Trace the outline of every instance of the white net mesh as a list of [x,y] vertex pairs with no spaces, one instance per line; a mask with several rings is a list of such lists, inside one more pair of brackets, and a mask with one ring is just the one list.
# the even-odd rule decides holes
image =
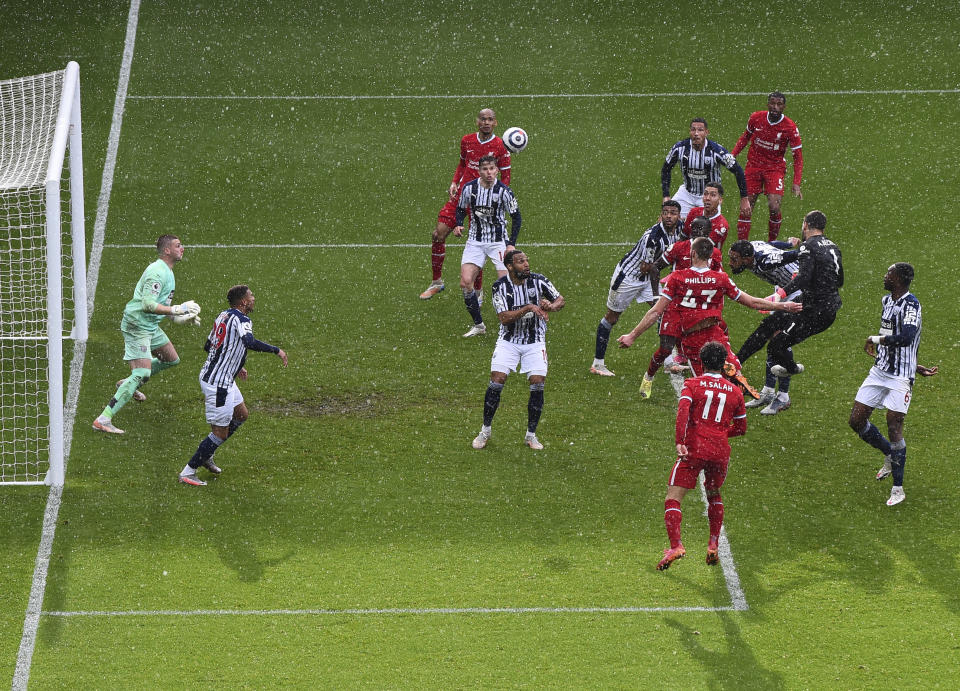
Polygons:
[[[45,185],[65,73],[58,72],[0,82],[0,483],[42,481],[48,468],[49,424],[47,313],[47,191]],[[73,319],[69,165],[69,154],[65,156],[60,185],[61,253],[64,307],[64,335],[69,336]]]

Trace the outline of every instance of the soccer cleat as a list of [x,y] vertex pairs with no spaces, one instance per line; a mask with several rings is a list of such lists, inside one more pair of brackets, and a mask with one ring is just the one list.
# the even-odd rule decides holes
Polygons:
[[542,450],[544,447],[542,443],[538,440],[535,434],[528,433],[525,437],[525,444],[529,447],[534,450]]
[[209,470],[212,474],[217,475],[221,475],[222,469],[215,464],[211,458],[204,461],[203,466]]
[[[779,365],[773,365],[770,370],[773,375],[777,377],[788,377],[793,376],[783,366]],[[804,366],[800,363],[795,363],[797,370],[796,374],[802,373],[804,370]]]
[[614,377],[615,373],[608,369],[604,363],[599,365],[594,365],[590,367],[590,373],[606,377]]
[[876,476],[876,480],[879,481],[884,479],[892,474],[892,462],[890,456],[885,456],[883,464],[881,468],[877,471]]
[[[135,390],[132,397],[134,401],[142,402],[146,400],[146,397],[144,393],[138,390]],[[117,382],[116,387],[118,390],[125,380],[126,379],[122,379]]]
[[903,488],[896,486],[892,488],[891,493],[889,498],[886,502],[887,506],[893,506],[899,504],[905,500],[905,494]]
[[649,399],[652,393],[652,389],[653,379],[647,379],[645,375],[641,380],[639,392],[642,399]]
[[790,408],[791,404],[790,400],[784,401],[778,397],[771,400],[767,407],[766,407],[761,410],[761,415],[775,415],[784,410]]
[[439,280],[432,281],[428,288],[419,295],[419,299],[425,300],[429,299],[445,289],[444,283],[442,279],[437,279]]
[[490,438],[490,432],[483,429],[481,429],[481,432],[476,436],[472,442],[472,447],[475,449],[481,449],[485,448]]
[[473,337],[479,335],[486,335],[486,328],[484,324],[480,323],[481,324],[476,324],[469,329],[463,336],[465,338]]
[[97,417],[92,424],[93,429],[99,431],[111,434],[118,434],[116,435],[124,434],[124,431],[113,425],[111,421],[102,421]]
[[179,482],[185,484],[193,486],[206,486],[207,483],[204,481],[199,479],[196,474],[192,474],[188,475],[179,475]]
[[746,408],[765,408],[770,402],[776,398],[776,392],[766,392],[768,393],[760,392],[760,398],[748,401],[745,405]]
[[750,385],[748,381],[741,371],[736,368],[731,362],[725,362],[723,366],[723,373],[729,380],[738,385],[743,393],[750,396],[754,399],[759,399],[760,395],[754,387]]
[[673,562],[685,556],[685,550],[682,544],[678,544],[678,546],[674,548],[668,548],[664,550],[664,556],[657,565],[657,570],[662,571],[668,569]]
[[719,562],[718,547],[718,543],[717,539],[711,537],[709,541],[706,556],[706,565],[715,565]]

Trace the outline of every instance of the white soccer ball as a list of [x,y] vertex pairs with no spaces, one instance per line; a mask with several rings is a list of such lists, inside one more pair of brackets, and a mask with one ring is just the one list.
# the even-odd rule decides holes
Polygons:
[[516,127],[510,127],[503,134],[502,139],[507,149],[513,153],[518,153],[524,150],[528,143],[528,135],[522,128]]

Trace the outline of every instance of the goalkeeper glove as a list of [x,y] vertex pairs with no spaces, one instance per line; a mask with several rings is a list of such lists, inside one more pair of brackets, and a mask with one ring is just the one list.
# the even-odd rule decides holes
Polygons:
[[199,305],[191,300],[180,304],[171,306],[171,315],[175,316],[188,314],[197,315],[200,313],[201,309]]
[[188,313],[170,317],[175,324],[191,324],[195,326],[200,326],[201,323],[199,314],[195,313]]

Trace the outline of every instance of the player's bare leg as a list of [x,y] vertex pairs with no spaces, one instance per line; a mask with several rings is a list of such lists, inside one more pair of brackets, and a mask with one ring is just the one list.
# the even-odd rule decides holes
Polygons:
[[772,242],[778,238],[782,221],[781,210],[782,194],[767,194],[769,212],[768,229],[768,241]]
[[420,294],[420,299],[429,299],[438,293],[444,290],[445,286],[442,277],[442,271],[445,258],[445,242],[446,238],[452,231],[452,227],[447,225],[439,220],[432,235],[431,258],[432,281],[428,288]]
[[611,377],[616,375],[605,366],[605,354],[609,341],[612,328],[619,320],[621,313],[608,308],[604,317],[598,325],[596,338],[595,351],[595,357],[592,365],[590,368],[590,373],[602,376]]
[[742,205],[738,219],[737,226],[737,232],[738,240],[749,240],[752,218],[752,213],[759,198],[759,194],[748,194],[749,208],[745,209]]

